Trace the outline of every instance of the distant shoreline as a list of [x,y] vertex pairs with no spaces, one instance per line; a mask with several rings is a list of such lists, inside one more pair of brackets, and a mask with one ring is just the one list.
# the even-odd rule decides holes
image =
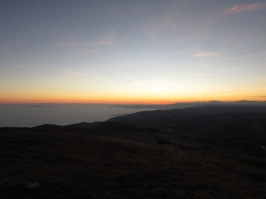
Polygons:
[[51,107],[57,107],[59,106],[51,105],[46,105],[48,106],[44,105],[32,105],[34,106],[29,106],[27,107],[34,108],[41,108],[44,107],[42,108]]

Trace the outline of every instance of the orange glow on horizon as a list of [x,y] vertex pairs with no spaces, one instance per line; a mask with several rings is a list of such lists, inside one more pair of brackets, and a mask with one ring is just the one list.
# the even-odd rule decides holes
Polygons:
[[198,102],[206,102],[214,100],[225,102],[230,102],[243,100],[258,101],[262,101],[266,98],[250,97],[244,95],[242,96],[225,96],[223,97],[219,96],[215,97],[205,96],[199,97],[195,96],[187,97],[175,97],[177,98],[171,97],[172,98],[156,97],[157,98],[138,96],[140,97],[112,97],[104,96],[98,97],[94,96],[90,98],[88,97],[77,97],[79,96],[72,97],[68,97],[64,96],[60,97],[50,97],[46,96],[40,97],[34,96],[36,97],[7,97],[0,99],[0,104],[36,104],[40,103],[61,104],[73,104],[71,103],[80,104],[163,104],[185,103]]

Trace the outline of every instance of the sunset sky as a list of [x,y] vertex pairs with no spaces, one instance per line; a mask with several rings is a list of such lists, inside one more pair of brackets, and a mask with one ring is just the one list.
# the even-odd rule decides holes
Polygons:
[[242,0],[148,0],[137,0],[131,1],[115,0],[0,0],[0,103],[152,103],[167,103],[218,100],[222,101],[247,100],[266,101],[266,1]]

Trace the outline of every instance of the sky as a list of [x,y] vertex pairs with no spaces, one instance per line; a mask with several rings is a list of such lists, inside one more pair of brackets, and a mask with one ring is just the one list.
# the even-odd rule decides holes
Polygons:
[[266,1],[244,0],[138,0],[130,1],[114,0],[0,0],[0,103],[81,103],[164,104],[180,102],[205,101],[215,100],[226,101],[248,100],[261,101],[266,101]]

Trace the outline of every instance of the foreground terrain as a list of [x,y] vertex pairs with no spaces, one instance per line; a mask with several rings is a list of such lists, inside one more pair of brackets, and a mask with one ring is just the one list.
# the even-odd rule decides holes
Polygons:
[[231,148],[207,147],[193,147],[170,144],[161,144],[149,141],[139,141],[135,139],[126,139],[104,136],[105,129],[98,133],[91,130],[83,132],[73,129],[46,130],[15,128],[1,128],[0,133],[0,188],[1,198],[85,198],[186,198],[266,198],[266,159],[249,155],[243,151]]

